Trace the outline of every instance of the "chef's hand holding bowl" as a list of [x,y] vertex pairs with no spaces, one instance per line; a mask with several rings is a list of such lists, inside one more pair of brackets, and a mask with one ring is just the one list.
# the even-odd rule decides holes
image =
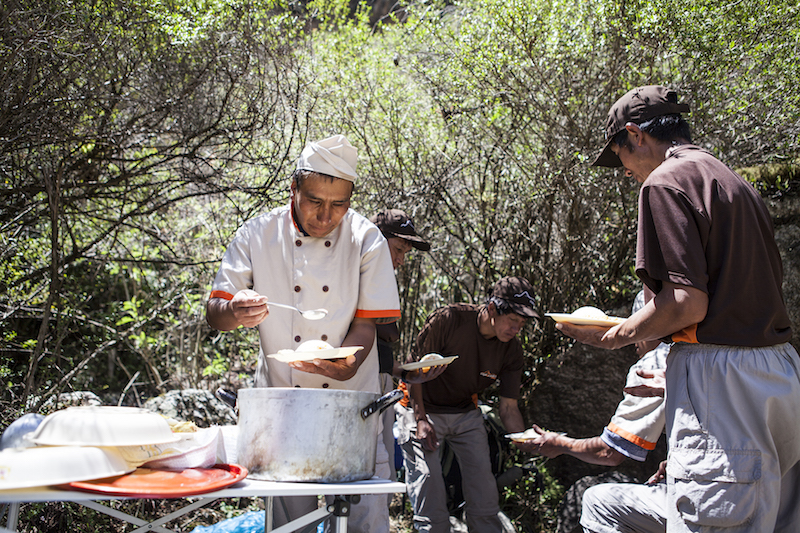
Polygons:
[[375,338],[375,329],[374,320],[356,317],[350,325],[350,329],[342,342],[341,347],[368,347],[359,349],[354,355],[336,359],[316,359],[305,361],[296,361],[289,363],[291,367],[304,372],[323,375],[329,378],[341,381],[345,381],[355,376],[358,369],[368,355]]
[[298,370],[314,374],[320,374],[333,379],[344,381],[353,377],[356,373],[360,364],[357,356],[362,352],[368,353],[368,350],[362,349],[354,355],[350,355],[344,358],[334,359],[314,359],[310,361],[297,361],[289,363],[289,366]]

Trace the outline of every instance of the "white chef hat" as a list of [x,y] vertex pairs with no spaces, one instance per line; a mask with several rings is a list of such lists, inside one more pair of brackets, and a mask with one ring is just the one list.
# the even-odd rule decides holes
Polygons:
[[355,182],[358,177],[355,170],[357,161],[357,151],[343,135],[339,134],[316,142],[310,142],[302,151],[297,164],[297,170],[307,170]]

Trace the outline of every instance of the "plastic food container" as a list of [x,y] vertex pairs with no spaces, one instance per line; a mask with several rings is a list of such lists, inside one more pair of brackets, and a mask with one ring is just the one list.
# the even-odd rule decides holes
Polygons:
[[174,449],[173,453],[163,455],[147,462],[143,467],[153,469],[180,470],[191,468],[211,468],[216,464],[227,463],[223,437],[219,426],[206,429],[202,429],[177,443],[170,446]]

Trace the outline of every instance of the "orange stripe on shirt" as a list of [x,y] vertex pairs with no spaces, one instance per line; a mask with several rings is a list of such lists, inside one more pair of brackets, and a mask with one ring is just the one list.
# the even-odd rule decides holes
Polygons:
[[362,318],[397,318],[401,317],[399,309],[395,310],[364,310],[358,309],[355,314],[355,317]]
[[638,436],[623,429],[615,424],[610,422],[607,427],[611,431],[617,434],[626,440],[646,450],[653,450],[657,443],[648,441]]
[[698,343],[697,336],[697,324],[685,328],[677,333],[672,334],[671,339],[675,342]]
[[410,396],[407,384],[401,380],[398,384],[398,389],[403,391],[404,397],[398,402],[404,407],[409,408],[411,407],[410,400]]
[[211,292],[210,297],[211,298],[219,298],[231,301],[233,297],[233,295],[225,291],[217,290]]

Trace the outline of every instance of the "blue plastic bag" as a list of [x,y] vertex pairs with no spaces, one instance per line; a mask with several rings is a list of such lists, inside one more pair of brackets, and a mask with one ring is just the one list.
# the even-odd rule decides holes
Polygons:
[[[265,511],[252,511],[239,516],[208,526],[199,526],[193,529],[191,533],[262,533],[265,529]],[[324,522],[317,525],[317,533],[324,533]]]
[[191,533],[262,533],[265,529],[265,511],[252,511],[230,519],[225,520],[209,526],[199,526],[193,529]]

